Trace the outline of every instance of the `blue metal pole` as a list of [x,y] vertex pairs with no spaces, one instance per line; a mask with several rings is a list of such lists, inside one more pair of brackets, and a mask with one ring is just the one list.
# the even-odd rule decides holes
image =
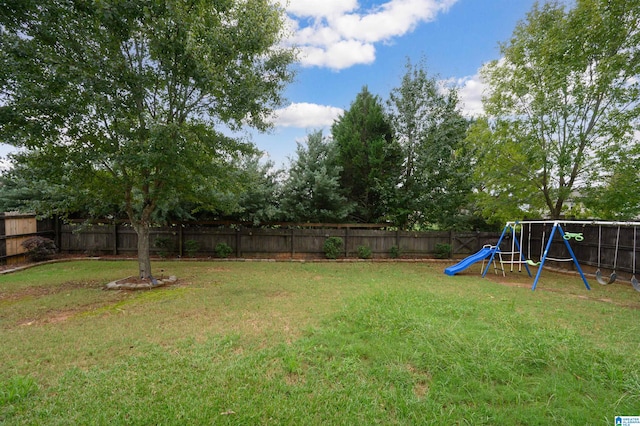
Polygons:
[[532,291],[535,290],[545,262],[552,242],[552,240],[558,226],[557,221],[553,226],[545,249],[542,257],[540,261],[540,265],[538,266],[538,270],[532,287]]
[[483,279],[486,275],[493,261],[497,251],[499,250],[499,247],[505,235],[508,228],[509,228],[509,224],[506,224],[500,237],[496,245],[496,250],[493,250],[491,256],[487,265],[484,271],[483,272],[482,277]]

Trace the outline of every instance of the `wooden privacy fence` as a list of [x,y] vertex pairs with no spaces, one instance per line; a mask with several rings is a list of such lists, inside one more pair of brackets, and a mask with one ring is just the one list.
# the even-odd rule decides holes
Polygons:
[[[314,226],[306,224],[266,228],[255,228],[238,225],[224,226],[214,223],[192,222],[152,228],[150,237],[152,254],[170,251],[172,255],[185,256],[187,242],[194,241],[198,247],[197,256],[214,256],[216,246],[223,242],[232,248],[232,256],[240,258],[313,258],[324,257],[323,245],[328,237],[340,237],[343,241],[343,257],[357,257],[359,246],[367,246],[375,258],[391,257],[393,247],[397,247],[402,257],[433,257],[437,244],[450,244],[453,255],[468,255],[478,250],[485,244],[495,243],[500,233],[472,232],[415,232],[382,230],[380,226],[349,224]],[[63,252],[70,253],[132,255],[136,253],[137,235],[127,223],[89,225],[67,224],[60,227],[60,247]],[[155,246],[158,239],[170,246],[169,250]]]
[[[374,225],[343,224],[333,225],[287,224],[269,228],[257,228],[236,224],[213,222],[189,222],[151,228],[151,252],[157,255],[164,251],[173,256],[185,256],[187,244],[198,245],[197,255],[201,257],[215,256],[215,246],[223,242],[232,248],[232,258],[264,258],[287,259],[324,257],[323,245],[328,237],[340,237],[344,243],[342,257],[358,257],[358,246],[365,246],[370,249],[374,258],[392,257],[392,248],[397,247],[402,257],[414,258],[433,257],[439,244],[450,244],[453,257],[461,258],[478,251],[486,244],[495,245],[501,233],[477,232],[432,231],[422,232],[387,230]],[[34,215],[0,214],[0,262],[15,263],[25,259],[21,242],[34,234],[54,239],[62,253],[93,255],[136,255],[137,236],[131,226],[123,222],[91,224],[77,223],[64,224],[54,219],[36,220]],[[570,244],[580,263],[588,273],[600,268],[604,273],[614,270],[631,274],[635,271],[640,276],[640,227],[627,226],[623,223],[616,225],[579,225],[568,222],[562,226],[565,232],[582,234],[582,241],[571,239]],[[531,225],[519,240],[526,258],[537,261],[541,258],[541,246],[547,243],[552,225]],[[570,258],[560,235],[556,232],[548,257],[557,259]],[[548,266],[573,269],[573,262],[549,261]],[[168,249],[156,247],[154,243],[161,238],[170,244]],[[508,251],[513,239],[506,238],[501,250]]]
[[37,220],[35,215],[29,214],[0,213],[0,262],[8,264],[19,263],[25,261],[25,250],[21,244],[30,237],[41,235],[49,238],[53,238],[55,234],[55,220]]

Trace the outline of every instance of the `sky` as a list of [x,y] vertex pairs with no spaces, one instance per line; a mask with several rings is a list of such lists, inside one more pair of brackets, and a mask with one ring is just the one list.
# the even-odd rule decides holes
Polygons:
[[499,43],[509,41],[518,22],[524,20],[536,0],[287,0],[280,0],[286,9],[291,36],[286,42],[298,46],[300,53],[296,79],[288,87],[285,93],[288,103],[277,111],[273,130],[267,134],[252,134],[253,141],[276,166],[286,166],[295,156],[296,142],[302,142],[308,134],[315,130],[322,130],[328,135],[332,123],[344,110],[348,109],[364,86],[385,101],[393,89],[399,86],[408,59],[414,66],[424,60],[428,75],[458,86],[463,112],[467,116],[476,116],[482,113],[481,101],[483,86],[478,73],[483,64],[500,58]]
[[[348,109],[364,86],[385,101],[393,89],[399,86],[408,59],[415,65],[425,60],[428,75],[457,85],[462,102],[462,112],[468,116],[477,116],[482,112],[481,99],[483,87],[478,74],[483,64],[500,58],[499,42],[508,42],[517,23],[525,18],[536,0],[274,0],[280,2],[287,11],[288,38],[285,43],[299,47],[299,63],[295,64],[296,78],[285,90],[286,105],[277,110],[273,128],[267,135],[249,131],[248,136],[276,167],[286,167],[295,156],[296,142],[302,142],[311,131],[322,130],[328,135],[332,123],[344,110]],[[11,149],[7,146],[0,146],[0,156],[4,156]]]

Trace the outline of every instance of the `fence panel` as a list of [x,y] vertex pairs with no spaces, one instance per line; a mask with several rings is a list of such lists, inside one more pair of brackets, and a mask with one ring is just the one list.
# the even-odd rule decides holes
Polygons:
[[291,253],[291,233],[285,229],[242,228],[239,232],[240,234],[240,253],[241,257],[275,257],[279,255]]
[[371,251],[373,258],[384,257],[389,257],[392,247],[397,246],[397,234],[395,231],[391,231],[368,229],[349,229],[346,242],[347,246],[346,249],[348,254],[354,256],[358,256],[358,248],[361,246],[368,247]]
[[198,255],[215,256],[215,249],[217,245],[223,243],[235,249],[237,236],[237,230],[233,228],[216,226],[209,226],[196,224],[192,225],[184,224],[182,228],[183,241],[195,241],[198,245]]
[[435,253],[437,244],[450,244],[450,232],[416,232],[402,231],[399,232],[398,245],[402,254],[409,256],[417,256],[431,254]]
[[11,264],[21,262],[25,260],[24,254],[26,251],[22,244],[27,239],[37,234],[37,223],[35,215],[25,215],[5,214],[3,218],[4,226],[4,251],[3,255],[6,263]]
[[91,255],[109,254],[113,249],[115,243],[113,225],[98,224],[92,225],[84,225],[66,224],[61,226],[60,236],[61,244],[61,250],[67,253],[81,253]]
[[292,241],[291,257],[295,258],[308,257],[324,257],[324,244],[327,238],[332,237],[342,238],[344,244],[346,237],[348,242],[348,233],[347,229],[323,229],[294,228],[290,229],[293,240]]

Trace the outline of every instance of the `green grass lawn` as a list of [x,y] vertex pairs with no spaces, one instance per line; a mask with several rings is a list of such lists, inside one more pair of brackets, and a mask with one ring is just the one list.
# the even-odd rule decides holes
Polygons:
[[178,275],[178,284],[149,291],[126,292],[102,290],[106,282],[136,273],[136,263],[120,261],[75,261],[40,266],[0,277],[0,424],[179,424],[289,424],[293,425],[332,424],[436,424],[539,425],[613,424],[614,415],[640,415],[640,295],[626,282],[586,290],[579,277],[544,272],[535,292],[529,290],[533,279],[518,273],[480,278],[479,267],[453,278],[443,274],[444,263],[154,262],[155,274]]

